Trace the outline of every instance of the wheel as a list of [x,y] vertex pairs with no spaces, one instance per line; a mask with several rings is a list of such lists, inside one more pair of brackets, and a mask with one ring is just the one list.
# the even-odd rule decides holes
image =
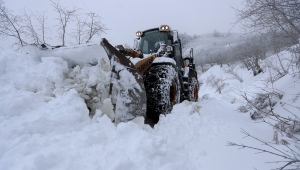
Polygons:
[[190,77],[188,89],[189,90],[188,93],[188,100],[194,102],[198,101],[198,93],[199,87],[197,79],[194,77],[192,77],[191,79]]
[[166,114],[170,113],[174,105],[180,102],[180,85],[178,77],[178,74],[175,69],[172,65],[153,65],[150,69],[144,76],[144,82],[146,91],[147,99],[147,117],[151,118],[155,122],[157,122],[160,114]]

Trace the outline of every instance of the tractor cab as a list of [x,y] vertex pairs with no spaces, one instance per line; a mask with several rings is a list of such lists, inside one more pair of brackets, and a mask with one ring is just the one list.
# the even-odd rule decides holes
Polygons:
[[137,50],[139,50],[146,54],[156,53],[158,50],[160,46],[160,44],[164,44],[167,46],[171,46],[173,41],[173,33],[170,28],[169,26],[165,25],[162,26],[158,28],[155,28],[144,31],[143,32],[139,31],[135,34],[139,37],[139,42],[137,46]]
[[167,25],[163,25],[158,28],[149,29],[141,32],[141,31],[136,32],[137,38],[138,36],[139,41],[140,42],[136,43],[135,48],[137,51],[141,51],[144,54],[148,54],[157,53],[160,48],[161,45],[163,45],[167,48],[163,49],[171,55],[169,57],[173,58],[176,62],[177,67],[180,68],[184,67],[183,63],[181,47],[180,39],[177,39],[178,35],[177,31],[172,31],[170,27]]

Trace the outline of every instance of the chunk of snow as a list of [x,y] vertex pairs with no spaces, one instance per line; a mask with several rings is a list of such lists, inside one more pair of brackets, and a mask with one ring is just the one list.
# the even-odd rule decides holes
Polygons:
[[113,106],[111,102],[111,100],[112,99],[108,98],[104,100],[103,103],[103,104],[101,108],[102,113],[107,115],[112,121],[116,118],[115,117],[113,110]]

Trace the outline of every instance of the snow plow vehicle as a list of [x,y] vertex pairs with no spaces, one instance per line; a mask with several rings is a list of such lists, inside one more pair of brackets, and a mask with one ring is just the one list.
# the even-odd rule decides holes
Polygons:
[[115,121],[116,123],[129,121],[139,116],[150,118],[154,122],[158,122],[160,114],[166,114],[170,113],[174,105],[184,100],[193,101],[198,101],[198,96],[199,84],[195,67],[192,48],[188,51],[188,55],[183,56],[181,42],[178,36],[178,31],[172,30],[167,24],[160,27],[136,32],[137,37],[135,41],[134,49],[125,48],[121,45],[114,47],[105,39],[102,39],[101,44],[105,50],[109,58],[112,69],[111,74],[110,94],[112,104],[114,107]]

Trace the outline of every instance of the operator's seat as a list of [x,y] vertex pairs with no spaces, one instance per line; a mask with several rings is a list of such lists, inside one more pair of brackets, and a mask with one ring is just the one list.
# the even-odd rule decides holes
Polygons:
[[156,53],[159,48],[160,44],[165,44],[165,41],[159,41],[154,44],[154,48],[153,48]]

